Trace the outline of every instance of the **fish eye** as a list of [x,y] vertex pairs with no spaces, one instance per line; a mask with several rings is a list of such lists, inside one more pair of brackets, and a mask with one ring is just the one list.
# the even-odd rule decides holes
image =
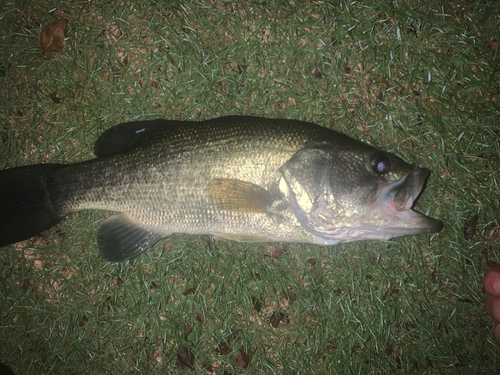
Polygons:
[[380,174],[382,174],[389,171],[390,165],[389,159],[386,155],[381,153],[380,154],[376,153],[378,154],[372,156],[371,161],[371,167],[373,172]]

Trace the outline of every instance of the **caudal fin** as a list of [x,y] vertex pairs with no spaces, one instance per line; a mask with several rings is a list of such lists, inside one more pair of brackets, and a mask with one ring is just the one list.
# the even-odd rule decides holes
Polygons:
[[12,244],[29,238],[55,225],[63,219],[64,215],[56,211],[50,197],[50,176],[52,172],[63,166],[56,164],[40,164],[36,165],[9,169],[0,171],[0,247]]

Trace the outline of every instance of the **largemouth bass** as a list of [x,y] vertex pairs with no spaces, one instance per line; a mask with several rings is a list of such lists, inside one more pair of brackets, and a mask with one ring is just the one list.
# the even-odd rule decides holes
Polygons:
[[159,120],[124,123],[109,129],[98,138],[94,149],[95,159],[73,164],[43,164],[0,170],[0,246],[6,246],[29,238],[55,225],[70,213],[82,210],[107,210],[121,212],[104,220],[97,233],[97,242],[101,256],[106,260],[115,262],[133,258],[162,239],[174,233],[207,234],[220,238],[241,241],[276,241],[331,245],[341,242],[373,239],[384,240],[407,235],[438,232],[442,226],[441,222],[412,210],[429,174],[429,170],[411,166],[395,155],[381,151],[335,131],[308,122],[241,116],[231,116],[196,122]]

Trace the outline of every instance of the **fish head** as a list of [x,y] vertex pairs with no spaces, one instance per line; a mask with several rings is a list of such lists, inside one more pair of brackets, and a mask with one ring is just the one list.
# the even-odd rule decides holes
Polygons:
[[416,201],[423,189],[430,172],[428,169],[411,166],[395,155],[352,140],[342,145],[319,144],[306,147],[295,154],[282,169],[280,188],[301,226],[313,234],[316,243],[330,244],[355,240],[374,239],[384,240],[407,235],[438,232],[442,227],[441,222],[413,210]]

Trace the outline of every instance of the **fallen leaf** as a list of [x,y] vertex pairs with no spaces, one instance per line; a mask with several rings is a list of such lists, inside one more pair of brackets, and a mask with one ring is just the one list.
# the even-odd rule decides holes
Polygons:
[[311,74],[312,72],[313,77],[318,78],[322,78],[322,74],[320,68],[321,70],[320,66],[316,66],[312,71]]
[[[384,84],[385,86],[389,87],[389,83],[387,79],[383,76],[380,76],[378,80],[380,82]],[[402,92],[404,90],[404,86],[400,88],[401,92],[400,90],[398,93]]]
[[464,227],[464,235],[465,239],[471,239],[476,233],[476,227],[479,220],[479,217],[476,213],[469,218]]
[[500,41],[494,40],[490,40],[488,44],[488,47],[493,50],[498,52],[499,50],[500,52]]
[[78,325],[81,327],[85,326],[87,324],[88,320],[88,318],[84,315],[82,316],[81,316],[78,322]]
[[223,343],[219,345],[219,347],[215,350],[218,355],[226,355],[230,353],[231,353],[231,347],[225,342],[223,342]]
[[240,368],[247,368],[251,360],[251,356],[244,351],[243,347],[241,347],[238,352],[235,359],[236,366]]
[[116,277],[115,282],[116,282],[116,286],[119,288],[123,285],[123,281],[120,277]]
[[61,99],[57,97],[57,94],[58,93],[54,92],[50,94],[50,97],[54,103],[58,103],[57,104],[61,102]]
[[497,234],[498,230],[499,230],[498,226],[495,222],[491,222],[488,226],[485,231],[487,234],[487,236],[486,236],[489,241],[492,241]]
[[211,373],[214,372],[212,364],[208,363],[203,366],[203,367],[206,371]]
[[285,251],[286,251],[285,247],[280,243],[279,243],[272,246],[270,246],[271,257],[274,259],[280,259]]
[[293,292],[291,288],[288,288],[287,292],[284,293],[285,298],[287,298],[290,302],[294,302],[297,298],[297,297],[294,292]]
[[436,272],[435,271],[434,269],[431,273],[432,280],[433,282],[437,282],[438,281],[438,277]]
[[46,231],[44,231],[32,237],[31,236],[31,240],[34,245],[41,246],[46,246],[48,245],[48,241],[46,241],[46,238],[48,234]]
[[59,20],[44,27],[41,32],[40,37],[40,42],[43,53],[47,52],[45,51],[58,52],[64,48],[64,40],[66,37],[66,32],[68,20],[66,19],[59,19]]
[[273,312],[273,313],[270,319],[270,323],[273,328],[277,328],[279,326],[280,322],[287,324],[290,322],[288,315],[282,312]]
[[24,291],[25,291],[30,288],[31,284],[31,281],[29,279],[25,279],[21,286]]
[[184,327],[184,338],[186,341],[189,335],[193,330],[192,326],[187,323],[186,323]]
[[187,347],[183,345],[181,345],[177,350],[176,352],[177,358],[180,364],[185,367],[192,369],[194,363],[195,357],[193,353]]
[[196,318],[201,324],[204,320],[204,319],[203,315],[199,312],[197,312]]
[[469,298],[459,298],[459,301],[462,302],[466,303],[473,304],[476,302],[474,301]]

